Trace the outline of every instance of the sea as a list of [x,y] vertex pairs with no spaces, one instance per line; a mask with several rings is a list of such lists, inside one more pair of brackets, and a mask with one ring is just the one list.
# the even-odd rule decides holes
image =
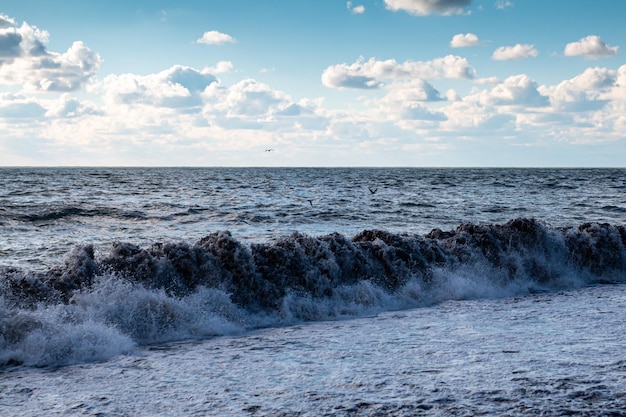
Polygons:
[[626,169],[500,168],[22,168],[0,168],[0,416],[626,416]]

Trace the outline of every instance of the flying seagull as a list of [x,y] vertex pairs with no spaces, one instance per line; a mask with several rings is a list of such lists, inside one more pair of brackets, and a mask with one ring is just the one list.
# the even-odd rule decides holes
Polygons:
[[270,152],[274,150],[270,148],[271,149],[265,149],[265,152]]
[[301,198],[296,198],[296,201],[300,202],[298,203],[302,203],[306,204],[307,201],[311,207],[313,207],[315,202],[319,200],[318,198],[300,197]]
[[378,189],[377,188],[371,189],[373,188],[369,187],[368,188],[371,194],[375,194],[376,193]]

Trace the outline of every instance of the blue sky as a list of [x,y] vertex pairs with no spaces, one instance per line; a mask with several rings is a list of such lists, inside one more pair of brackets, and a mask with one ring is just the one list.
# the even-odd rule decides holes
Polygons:
[[123,1],[87,2],[80,0],[4,0],[0,5],[0,165],[201,166],[626,166],[626,32],[623,28],[626,2],[610,0],[545,1],[533,0],[292,0]]

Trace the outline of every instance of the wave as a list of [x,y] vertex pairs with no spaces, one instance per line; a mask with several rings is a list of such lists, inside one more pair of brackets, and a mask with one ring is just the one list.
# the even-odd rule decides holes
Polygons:
[[128,211],[115,208],[84,208],[77,206],[61,206],[63,207],[50,208],[37,212],[21,214],[16,214],[12,215],[12,219],[26,223],[52,222],[68,218],[93,217],[107,217],[131,220],[140,220],[146,218],[146,214],[140,211]]
[[392,233],[380,230],[366,230],[351,238],[336,233],[315,237],[296,232],[267,243],[242,244],[227,231],[211,233],[194,244],[175,242],[158,242],[147,248],[124,242],[114,243],[108,253],[96,253],[92,245],[77,246],[67,256],[64,262],[44,272],[35,272],[9,268],[0,271],[0,364],[9,365],[49,366],[106,359],[147,344],[240,333],[255,328],[284,325],[305,321],[345,318],[391,310],[428,306],[445,300],[511,296],[573,288],[595,284],[624,282],[626,269],[626,229],[622,226],[588,222],[576,227],[552,228],[534,219],[516,219],[503,224],[463,224],[451,231],[433,230],[425,236]]

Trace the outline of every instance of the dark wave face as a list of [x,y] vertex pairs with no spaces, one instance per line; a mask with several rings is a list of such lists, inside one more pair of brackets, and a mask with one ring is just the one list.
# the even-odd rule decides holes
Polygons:
[[450,232],[436,229],[425,235],[391,233],[381,230],[365,230],[350,238],[336,233],[315,237],[298,233],[267,243],[243,244],[226,231],[209,234],[192,244],[183,242],[159,242],[147,247],[121,242],[114,243],[109,252],[96,254],[92,245],[76,246],[63,263],[40,272],[6,267],[0,274],[0,363],[38,365],[60,364],[102,359],[143,344],[240,332],[252,328],[304,321],[342,318],[386,310],[424,306],[450,299],[509,296],[605,283],[622,283],[626,277],[626,228],[603,223],[584,223],[577,227],[549,227],[534,219],[519,218],[502,224],[462,224]]

